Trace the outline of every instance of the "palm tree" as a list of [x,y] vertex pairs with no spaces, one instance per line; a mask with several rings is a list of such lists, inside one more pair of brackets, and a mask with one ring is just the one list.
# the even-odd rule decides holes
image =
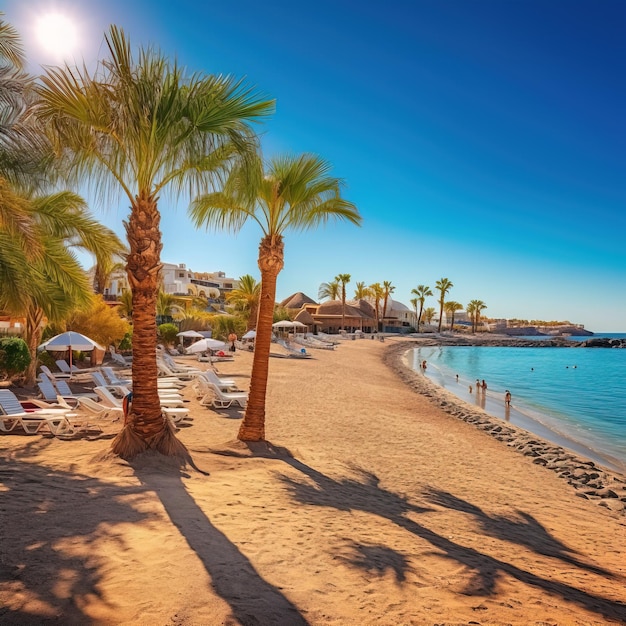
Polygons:
[[277,277],[284,264],[284,251],[283,234],[289,230],[311,229],[334,219],[360,224],[361,218],[355,206],[340,196],[342,181],[329,175],[330,164],[316,155],[305,154],[298,156],[276,156],[264,167],[262,158],[258,156],[254,167],[241,167],[233,171],[222,193],[209,194],[195,201],[191,209],[191,217],[197,226],[224,228],[236,232],[250,219],[258,224],[263,234],[259,248],[258,266],[261,272],[261,292],[248,403],[238,437],[242,441],[260,441],[265,439],[265,401]]
[[435,307],[427,307],[423,312],[423,316],[426,323],[431,324],[436,312],[434,308]]
[[438,301],[440,306],[438,327],[438,331],[440,334],[441,330],[446,293],[453,287],[453,283],[447,278],[442,278],[436,282],[436,289],[440,291],[440,296]]
[[335,277],[335,281],[341,286],[340,292],[342,304],[342,321],[341,326],[342,330],[345,330],[345,315],[346,293],[346,284],[350,282],[351,278],[351,274],[340,274]]
[[466,309],[469,316],[472,321],[472,332],[475,333],[477,332],[478,324],[480,320],[481,313],[487,306],[483,301],[479,300],[473,300],[467,305]]
[[239,277],[239,287],[226,295],[226,299],[236,310],[244,315],[247,321],[246,330],[250,330],[256,327],[259,300],[261,291],[261,284],[255,278],[248,274]]
[[86,176],[110,191],[122,191],[130,203],[130,216],[125,225],[129,246],[126,268],[133,299],[133,394],[132,413],[112,445],[113,452],[127,459],[150,448],[168,455],[186,456],[186,450],[175,437],[168,420],[162,416],[157,387],[156,342],[156,300],[159,286],[161,239],[158,197],[168,190],[177,196],[207,192],[235,159],[253,153],[256,140],[249,123],[263,118],[273,110],[273,103],[260,98],[242,83],[229,77],[193,75],[187,78],[182,68],[154,49],[142,49],[136,62],[124,32],[113,25],[105,38],[110,58],[102,62],[92,75],[87,68],[48,68],[38,89],[41,101],[39,116],[47,125],[59,151],[66,157],[68,175],[77,181]]
[[322,283],[318,290],[318,300],[335,300],[339,299],[340,290],[340,286],[339,281],[335,280],[328,283]]
[[380,304],[384,296],[384,289],[378,282],[369,286],[370,296],[374,303],[375,314],[376,318],[376,327],[377,331],[381,331],[380,312]]
[[383,306],[382,313],[383,323],[387,312],[387,307],[390,294],[394,292],[395,288],[390,281],[383,281]]
[[356,301],[368,298],[370,296],[369,289],[365,284],[365,282],[357,282],[354,297]]
[[453,331],[455,312],[463,309],[463,305],[455,301],[447,301],[444,307],[447,315],[451,316],[450,326],[450,330]]
[[417,332],[420,333],[420,323],[422,318],[422,314],[426,297],[433,296],[433,294],[430,287],[423,285],[419,285],[414,289],[410,292],[417,296],[417,300],[420,304],[419,314],[418,315]]

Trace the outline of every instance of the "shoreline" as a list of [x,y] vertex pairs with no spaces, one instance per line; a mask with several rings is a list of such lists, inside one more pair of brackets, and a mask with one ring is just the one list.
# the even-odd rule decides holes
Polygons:
[[[466,404],[478,407],[490,415],[499,419],[505,423],[514,425],[534,434],[552,443],[566,448],[614,471],[626,475],[626,461],[613,455],[599,444],[596,449],[590,441],[577,439],[575,433],[570,433],[566,430],[559,430],[556,424],[550,424],[548,419],[538,410],[533,411],[527,407],[522,408],[518,405],[513,404],[509,407],[505,407],[502,401],[502,394],[497,394],[491,388],[486,392],[474,393],[470,394],[467,390],[469,385],[473,385],[473,380],[459,378],[455,380],[450,371],[435,365],[435,370],[431,366],[424,372],[418,370],[419,363],[407,364],[412,369],[428,378],[437,387],[447,391]],[[419,344],[414,348],[418,350],[424,345]]]
[[[594,451],[581,445],[579,450],[570,449],[568,444],[577,444],[529,418],[525,422],[536,424],[545,430],[544,436],[488,413],[481,407],[467,402],[452,392],[440,386],[421,373],[414,370],[408,362],[407,353],[411,348],[426,345],[442,345],[431,339],[426,344],[418,339],[400,341],[388,347],[383,356],[383,362],[406,384],[415,392],[426,398],[445,412],[482,430],[494,438],[526,456],[533,457],[533,462],[555,472],[576,490],[576,495],[584,499],[593,500],[615,512],[626,515],[626,503],[620,499],[616,491],[626,487],[626,473],[617,467],[609,467],[608,459],[593,459]],[[490,342],[470,344],[473,345],[494,345]],[[553,436],[558,442],[552,441],[545,436]],[[443,345],[466,345],[450,343]]]

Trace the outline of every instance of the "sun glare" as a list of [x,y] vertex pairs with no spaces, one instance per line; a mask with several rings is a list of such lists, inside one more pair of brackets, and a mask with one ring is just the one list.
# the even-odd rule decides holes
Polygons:
[[36,32],[39,43],[46,52],[60,59],[72,53],[77,47],[78,41],[78,37],[76,25],[70,18],[65,15],[57,13],[49,13],[38,17],[36,24]]

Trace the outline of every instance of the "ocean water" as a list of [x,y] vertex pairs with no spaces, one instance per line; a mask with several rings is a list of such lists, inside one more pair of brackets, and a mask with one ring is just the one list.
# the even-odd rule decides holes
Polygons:
[[[425,375],[436,383],[468,402],[481,406],[486,412],[612,468],[626,473],[626,349],[563,347],[439,347],[428,346],[413,349],[409,355],[412,367],[418,372],[420,362],[427,360]],[[486,394],[476,394],[476,379],[485,380],[488,387]],[[511,408],[505,408],[503,395],[507,389],[512,393]],[[626,337],[626,333],[596,336]]]

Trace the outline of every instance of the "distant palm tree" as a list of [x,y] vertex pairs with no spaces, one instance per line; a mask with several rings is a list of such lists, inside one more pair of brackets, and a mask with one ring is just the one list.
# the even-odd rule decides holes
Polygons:
[[429,286],[422,285],[418,285],[418,287],[412,290],[411,293],[417,296],[417,301],[419,302],[420,306],[419,312],[417,320],[417,332],[420,333],[420,323],[422,318],[422,314],[426,297],[433,296],[433,294]]
[[297,156],[276,156],[265,165],[261,157],[243,167],[233,170],[222,192],[207,195],[198,199],[192,204],[190,215],[196,226],[224,228],[237,233],[248,220],[256,221],[263,235],[259,248],[258,264],[261,274],[261,292],[248,402],[238,436],[242,441],[260,441],[265,439],[265,405],[277,277],[284,264],[283,234],[290,230],[312,229],[333,219],[344,220],[359,225],[361,218],[355,206],[340,196],[342,181],[330,175],[330,164],[316,155],[305,154]]
[[467,305],[466,309],[469,316],[472,321],[472,332],[476,334],[480,320],[482,310],[486,309],[487,305],[483,301],[479,300],[473,300]]
[[374,303],[375,314],[376,318],[376,328],[380,333],[381,329],[380,313],[381,313],[380,304],[384,297],[384,289],[382,285],[378,282],[369,286],[370,296]]
[[247,321],[247,325],[246,330],[250,330],[256,327],[258,308],[261,291],[261,284],[255,278],[248,274],[239,277],[239,287],[226,295],[226,299],[229,304],[233,305],[236,310],[242,313]]
[[447,278],[442,278],[436,282],[436,289],[440,291],[440,296],[438,301],[440,306],[438,328],[438,332],[441,332],[441,330],[446,293],[453,287],[453,283]]
[[346,293],[346,284],[350,282],[351,278],[351,274],[340,274],[335,277],[335,281],[340,284],[340,295],[342,303],[342,319],[341,326],[342,330],[345,330],[345,315]]
[[338,300],[340,293],[340,286],[339,281],[335,280],[328,283],[322,283],[318,290],[318,300]]
[[430,325],[436,313],[434,307],[427,307],[423,312],[423,316],[426,323]]
[[387,308],[390,295],[395,291],[395,288],[390,281],[384,281],[383,284],[384,295],[383,296],[383,308],[382,313],[383,321],[387,314]]
[[161,266],[161,237],[158,198],[168,190],[177,197],[210,191],[235,159],[254,153],[256,138],[249,124],[262,119],[273,111],[273,102],[262,99],[242,83],[229,77],[193,75],[186,77],[182,68],[155,49],[142,49],[135,61],[128,39],[120,28],[112,25],[104,40],[110,57],[100,62],[93,74],[86,68],[49,67],[41,80],[39,114],[66,160],[68,174],[77,182],[88,178],[113,193],[122,191],[130,203],[130,216],[125,225],[129,246],[126,269],[133,298],[133,399],[131,415],[112,444],[112,451],[127,459],[150,448],[168,455],[187,455],[186,450],[176,438],[169,421],[163,418],[157,385],[156,343],[156,304]]
[[455,301],[449,301],[445,303],[445,308],[446,314],[451,316],[450,325],[450,330],[453,330],[454,322],[455,312],[463,309],[463,305]]
[[368,298],[370,294],[369,289],[365,284],[365,282],[357,282],[354,296],[355,300],[362,300]]

